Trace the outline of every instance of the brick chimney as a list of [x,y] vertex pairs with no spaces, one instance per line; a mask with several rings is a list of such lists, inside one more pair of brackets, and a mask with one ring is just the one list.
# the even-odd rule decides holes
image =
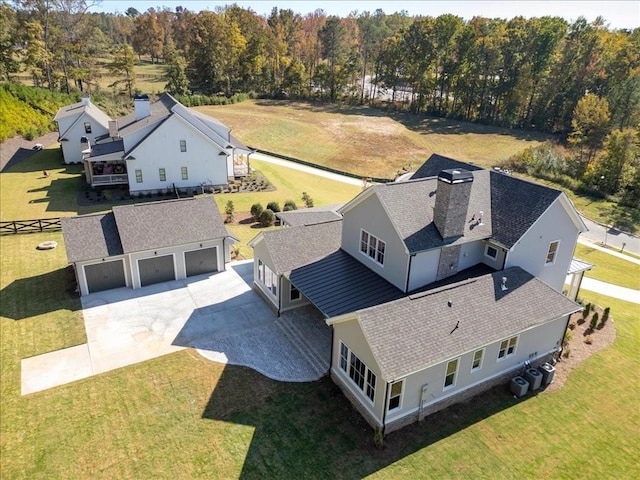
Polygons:
[[148,95],[136,95],[134,98],[135,116],[135,120],[138,121],[151,115],[150,108],[150,103]]
[[439,232],[444,239],[460,236],[464,234],[466,219],[473,179],[473,174],[469,171],[462,169],[451,169],[441,171],[438,177],[438,181],[434,214],[434,222]]

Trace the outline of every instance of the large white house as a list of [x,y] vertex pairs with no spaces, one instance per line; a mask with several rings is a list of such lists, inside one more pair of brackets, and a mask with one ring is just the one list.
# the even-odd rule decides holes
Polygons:
[[249,171],[249,155],[253,152],[233,136],[229,128],[214,118],[186,108],[170,95],[164,92],[156,102],[150,102],[148,96],[135,96],[134,101],[135,111],[131,114],[116,120],[111,119],[84,97],[81,103],[60,109],[55,118],[58,124],[65,163],[84,163],[87,183],[94,187],[99,186],[127,185],[130,193],[164,192],[179,189],[199,189],[227,185],[229,180],[235,177],[247,175]]
[[559,354],[569,315],[582,308],[561,293],[579,234],[587,229],[564,192],[434,154],[408,181],[371,186],[338,210],[343,219],[303,220],[280,230],[261,233],[249,243],[254,249],[254,287],[277,313],[311,303],[322,313],[333,330],[330,375],[369,423],[387,433],[508,379],[527,365],[537,365]]

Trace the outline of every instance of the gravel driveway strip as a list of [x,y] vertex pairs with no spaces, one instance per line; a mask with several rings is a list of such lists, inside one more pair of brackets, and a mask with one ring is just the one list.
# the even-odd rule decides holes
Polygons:
[[202,356],[213,361],[250,367],[270,378],[281,381],[299,382],[314,381],[327,373],[329,366],[331,331],[315,308],[306,307],[277,317],[252,288],[253,260],[230,263],[225,272],[158,284],[135,290],[124,288],[91,294],[82,298],[87,344],[28,358],[22,360],[22,395],[32,393],[192,347]]

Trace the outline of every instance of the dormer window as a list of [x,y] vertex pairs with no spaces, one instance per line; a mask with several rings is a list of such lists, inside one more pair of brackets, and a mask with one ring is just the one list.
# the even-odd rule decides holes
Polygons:
[[363,229],[361,232],[361,242],[360,251],[372,259],[377,263],[384,266],[384,260],[386,247],[386,243]]
[[89,134],[92,133],[92,127],[90,122],[86,122],[85,121],[84,126],[85,133]]

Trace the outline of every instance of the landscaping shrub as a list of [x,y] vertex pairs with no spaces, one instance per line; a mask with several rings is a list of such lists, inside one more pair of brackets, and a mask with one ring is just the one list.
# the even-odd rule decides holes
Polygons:
[[225,210],[226,218],[226,222],[229,223],[233,222],[234,218],[234,212],[235,208],[233,203],[234,202],[230,200],[226,203]]
[[566,348],[563,352],[563,354],[562,354],[564,358],[568,358],[570,356],[570,352],[571,352],[569,348]]
[[272,226],[274,224],[275,220],[275,214],[272,210],[268,209],[266,209],[261,213],[260,218],[260,225],[264,227]]
[[591,303],[587,303],[585,306],[584,310],[582,312],[583,319],[585,319],[589,316],[591,309],[592,306]]
[[568,330],[565,332],[563,344],[565,347],[570,342],[573,337],[572,332],[569,330]]
[[284,204],[283,210],[286,211],[298,210],[297,209],[297,207],[294,201],[292,200],[287,200]]
[[306,193],[308,192],[303,192],[302,196],[302,200],[304,201],[306,207],[308,208],[312,208],[314,205],[313,199]]
[[570,330],[574,330],[576,327],[576,321],[575,323],[572,319],[569,324],[568,327]]
[[250,212],[255,221],[260,221],[261,215],[263,213],[264,209],[260,203],[256,203],[251,206]]
[[269,210],[270,210],[275,213],[280,212],[281,210],[279,205],[278,202],[273,201],[268,203],[266,208]]
[[592,317],[590,323],[590,329],[593,330],[595,329],[598,323],[599,317],[598,313],[596,312],[595,312]]
[[600,321],[600,328],[604,327],[609,317],[610,311],[610,307],[606,307],[603,312],[603,315]]

